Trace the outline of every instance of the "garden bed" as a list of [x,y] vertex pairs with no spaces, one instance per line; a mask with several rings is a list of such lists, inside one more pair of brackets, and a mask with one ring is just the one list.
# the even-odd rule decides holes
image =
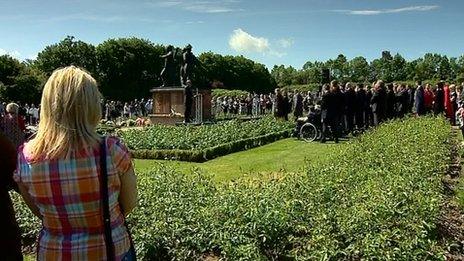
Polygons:
[[211,125],[193,126],[169,126],[157,125],[143,129],[130,129],[118,131],[117,135],[122,138],[132,153],[134,158],[141,159],[165,159],[196,162],[203,162],[221,156],[267,144],[274,141],[284,138],[289,137],[293,124],[289,122],[279,121],[271,117],[266,117],[260,119],[248,121],[234,120]]
[[[389,122],[351,142],[332,155],[330,160],[322,164],[311,165],[305,173],[280,175],[275,179],[244,179],[231,183],[215,183],[209,176],[196,172],[187,175],[171,169],[160,168],[144,173],[138,173],[139,205],[128,219],[140,260],[192,260],[212,258],[233,260],[442,260],[449,246],[439,238],[438,224],[442,205],[445,199],[443,192],[442,179],[448,171],[451,157],[451,131],[448,123],[442,118],[412,118],[402,121]],[[37,229],[40,224],[36,219],[32,219],[24,204],[14,200],[21,228],[26,238],[37,234]]]

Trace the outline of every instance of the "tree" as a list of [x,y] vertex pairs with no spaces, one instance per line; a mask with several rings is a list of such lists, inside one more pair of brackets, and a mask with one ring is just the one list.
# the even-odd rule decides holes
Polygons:
[[44,50],[39,53],[35,62],[34,61],[34,66],[45,73],[47,75],[51,75],[52,72],[58,68],[65,67],[71,65],[73,65],[84,68],[92,74],[96,74],[97,64],[95,52],[95,47],[92,45],[82,41],[78,41],[72,36],[68,36],[60,42],[46,47]]
[[4,101],[11,101],[25,103],[39,103],[42,88],[46,78],[42,72],[27,65],[28,64],[21,63],[17,60],[11,57],[5,55],[0,57],[0,98]]
[[135,38],[120,38],[118,39],[110,39],[102,43],[96,47],[96,60],[98,63],[98,79],[103,95],[111,99],[124,100],[129,100],[149,96],[149,90],[162,84],[159,76],[162,69],[163,61],[159,56],[164,53],[164,47],[160,45],[155,45],[147,40]]
[[369,76],[369,64],[365,58],[363,57],[356,57],[350,61],[348,65],[349,71],[348,70],[349,79],[350,81],[355,82],[362,83],[367,81]]

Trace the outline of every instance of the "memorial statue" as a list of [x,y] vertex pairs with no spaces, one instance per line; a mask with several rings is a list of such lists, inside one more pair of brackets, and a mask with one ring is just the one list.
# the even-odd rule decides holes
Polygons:
[[180,72],[181,78],[181,83],[184,87],[190,79],[191,82],[192,81],[193,71],[195,67],[195,65],[197,61],[195,56],[192,52],[192,47],[189,43],[183,50],[183,62],[181,66]]
[[166,49],[167,53],[163,55],[160,56],[160,58],[164,58],[165,62],[164,67],[161,72],[160,75],[161,78],[163,83],[162,87],[174,86],[175,84],[175,68],[176,66],[174,56],[175,56],[174,49],[172,45],[169,45]]

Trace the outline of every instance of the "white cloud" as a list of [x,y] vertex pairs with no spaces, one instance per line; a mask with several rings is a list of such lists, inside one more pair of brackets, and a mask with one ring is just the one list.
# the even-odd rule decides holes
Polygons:
[[243,9],[236,8],[235,5],[241,1],[235,0],[219,0],[215,1],[205,0],[191,0],[173,1],[167,0],[169,1],[165,1],[153,3],[156,7],[173,8],[179,8],[188,11],[199,13],[227,13],[239,11],[243,11]]
[[439,8],[439,6],[437,5],[426,5],[422,6],[412,6],[400,8],[392,9],[388,9],[366,10],[334,10],[332,11],[339,12],[340,12],[352,15],[364,15],[368,16],[371,15],[390,14],[394,13],[413,12],[422,12],[431,11]]
[[282,38],[277,41],[278,45],[283,48],[290,48],[294,43],[294,39],[292,38]]
[[19,51],[15,50],[12,51],[8,51],[4,49],[0,48],[0,55],[8,55],[17,59],[20,59],[21,57],[21,53]]
[[238,52],[252,52],[265,53],[270,51],[270,47],[268,39],[261,37],[255,37],[239,28],[234,31],[230,38],[229,42],[229,46],[234,50]]
[[267,38],[262,37],[254,36],[239,28],[239,29],[234,30],[229,40],[229,44],[230,48],[239,53],[259,53],[263,55],[270,55],[279,57],[283,57],[287,54],[273,49]]

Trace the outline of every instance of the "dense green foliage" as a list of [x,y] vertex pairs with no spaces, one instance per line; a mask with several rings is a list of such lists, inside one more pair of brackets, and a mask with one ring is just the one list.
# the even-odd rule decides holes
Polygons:
[[217,124],[197,126],[172,126],[156,125],[143,129],[131,129],[118,131],[118,134],[124,141],[130,149],[135,150],[145,149],[147,150],[178,149],[182,150],[205,149],[222,144],[240,140],[288,130],[293,127],[293,123],[275,120],[272,116],[256,120],[243,122],[236,120],[221,122]]
[[442,197],[441,175],[445,173],[450,153],[450,127],[443,119],[423,118],[390,123],[362,137],[333,156],[334,162],[311,168],[306,175],[289,175],[279,180],[243,181],[217,188],[209,178],[200,174],[184,175],[169,171],[153,172],[141,178],[141,191],[147,191],[131,221],[141,255],[158,260],[173,258],[178,260],[193,259],[205,254],[222,256],[232,260],[261,260],[285,258],[296,259],[364,259],[387,260],[391,259],[412,260],[441,259],[441,248],[437,245],[436,222]]
[[201,64],[201,71],[200,76],[205,79],[203,85],[210,82],[211,87],[220,88],[244,90],[250,92],[257,92],[259,93],[272,91],[276,86],[275,81],[271,76],[267,68],[262,64],[253,61],[242,56],[221,55],[209,52],[200,55],[198,58]]
[[[210,177],[200,173],[183,174],[162,167],[146,173],[138,173],[139,195],[139,205],[129,219],[139,257],[144,260],[193,260],[210,256],[222,257],[231,260],[274,260],[278,259],[301,260],[350,260],[354,259],[377,260],[441,260],[443,249],[437,242],[436,223],[442,198],[441,176],[446,172],[450,157],[450,125],[443,119],[429,117],[388,123],[352,142],[330,157],[333,160],[311,166],[306,173],[282,176],[277,178],[247,179],[227,184],[215,184]],[[21,220],[21,227],[28,233],[35,233],[38,223],[30,221],[22,204],[19,208],[18,216],[27,218]]]
[[0,58],[0,100],[5,101],[14,101],[26,103],[39,103],[42,87],[45,80],[45,76],[41,71],[29,66],[25,63],[21,63],[15,59],[6,55],[2,55]]
[[212,96],[215,97],[237,97],[246,96],[250,93],[249,92],[238,90],[217,89],[213,89],[212,92]]
[[98,64],[98,78],[102,91],[108,98],[120,100],[123,96],[125,100],[146,97],[150,89],[162,85],[159,75],[162,69],[163,64],[159,56],[163,54],[165,48],[160,45],[155,45],[149,41],[135,38],[122,38],[120,39],[110,39],[100,44],[96,48],[96,56]]
[[173,149],[169,150],[163,149],[153,149],[149,150],[145,149],[133,150],[131,152],[134,158],[139,159],[155,159],[174,160],[194,162],[204,162],[225,155],[261,146],[290,136],[291,132],[290,128],[286,130],[253,137],[236,140],[202,149],[192,149],[188,150],[182,149]]
[[[147,40],[135,38],[127,38],[109,39],[96,46],[76,39],[69,36],[58,43],[45,47],[38,55],[36,60],[31,60],[22,64],[15,59],[8,56],[0,57],[0,98],[7,100],[21,101],[31,98],[28,102],[36,101],[44,84],[45,77],[39,79],[37,83],[30,80],[24,84],[25,80],[15,81],[19,67],[29,68],[39,72],[45,76],[49,76],[55,69],[70,65],[78,66],[87,70],[98,80],[103,94],[108,98],[127,101],[136,98],[150,97],[149,90],[161,85],[160,75],[164,62],[160,55],[164,54],[166,46],[155,44]],[[233,89],[238,89],[253,92],[271,91],[276,85],[267,68],[262,64],[253,61],[242,56],[225,56],[209,52],[198,55],[198,64],[195,74],[194,86]],[[182,51],[178,46],[175,50],[175,60],[179,68],[182,58]],[[22,92],[30,93],[33,97],[15,95]],[[30,73],[31,77],[35,77],[37,73]],[[25,72],[33,72],[30,70],[21,70]]]
[[[153,43],[147,40],[135,38],[127,38],[109,39],[95,46],[69,36],[59,42],[46,47],[38,54],[37,59],[21,63],[15,59],[7,56],[0,57],[0,98],[7,100],[37,102],[46,77],[55,69],[69,65],[74,65],[82,67],[89,71],[99,81],[104,96],[113,99],[128,100],[150,96],[149,90],[161,84],[160,77],[163,61],[159,56],[165,52],[165,46]],[[381,57],[370,62],[363,57],[356,57],[350,60],[341,53],[337,58],[326,61],[308,61],[300,70],[291,66],[277,65],[270,72],[264,65],[241,56],[222,55],[210,52],[197,54],[199,62],[194,74],[195,86],[218,88],[231,90],[236,89],[249,92],[268,93],[278,86],[301,85],[311,86],[322,83],[321,69],[325,68],[330,69],[332,78],[344,82],[372,82],[378,78],[386,81],[443,80],[464,82],[464,55],[458,58],[429,53],[415,60],[407,61],[400,54],[392,55],[386,50]],[[175,47],[175,59],[178,64],[181,60],[181,48]],[[21,93],[28,94],[21,97]]]
[[271,74],[275,79],[279,87],[280,86],[296,85],[314,83],[320,84],[322,79],[321,69],[330,69],[332,79],[338,80],[342,82],[356,82],[361,83],[372,82],[376,80],[381,79],[387,82],[399,81],[432,80],[436,81],[441,80],[464,82],[464,55],[459,58],[450,58],[445,55],[427,53],[422,57],[412,61],[407,61],[399,54],[392,56],[389,51],[382,52],[382,57],[374,60],[369,63],[364,57],[356,57],[349,61],[345,55],[341,54],[335,59],[331,59],[325,62],[315,61],[316,62],[308,61],[300,71],[291,66],[285,67],[284,65],[276,66],[272,69]]

